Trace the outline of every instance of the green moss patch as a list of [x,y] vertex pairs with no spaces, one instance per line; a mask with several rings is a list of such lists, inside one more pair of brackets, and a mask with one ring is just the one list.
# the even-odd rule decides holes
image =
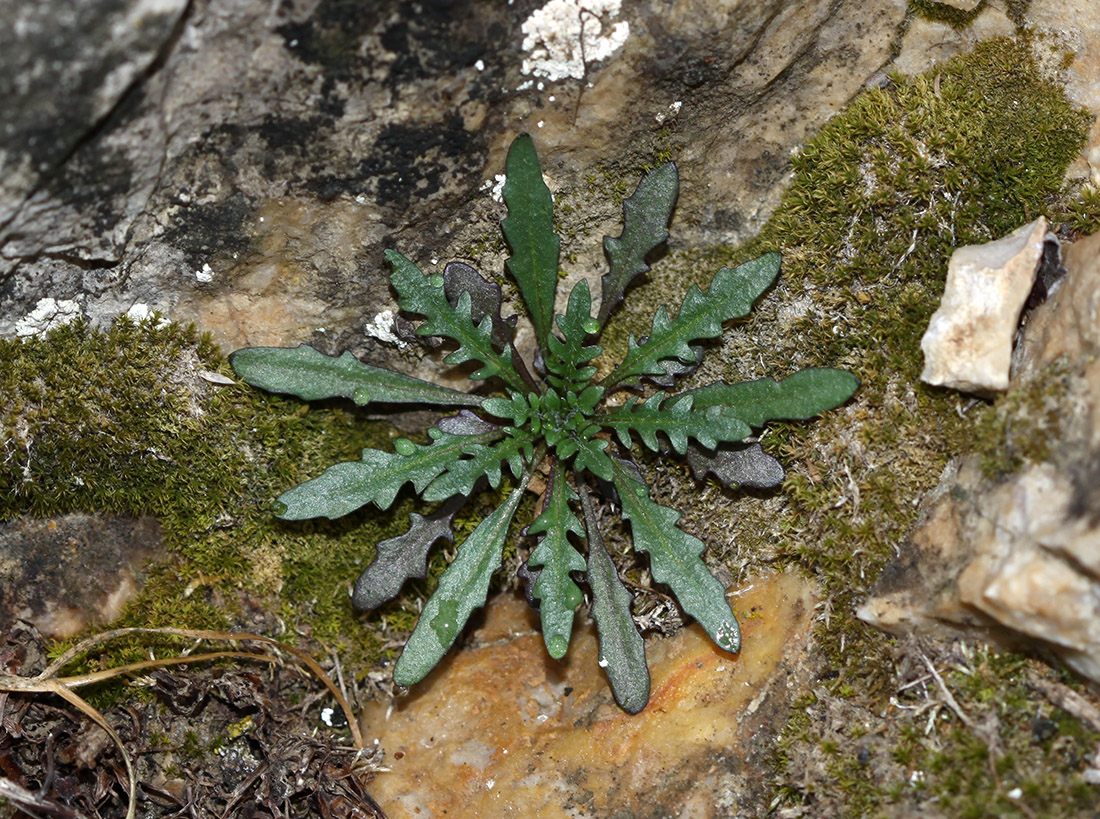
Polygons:
[[[974,749],[966,725],[950,730],[952,715],[937,718],[934,743],[923,734],[928,716],[890,706],[898,693],[897,642],[857,621],[853,613],[915,522],[922,495],[933,488],[951,456],[981,450],[990,474],[1001,474],[1048,451],[1060,428],[1053,414],[1060,379],[1019,390],[991,405],[921,383],[920,339],[940,299],[949,257],[957,246],[988,242],[1045,213],[1058,225],[1076,195],[1062,189],[1063,173],[1083,145],[1091,117],[1069,105],[1059,87],[1041,73],[1026,39],[989,41],[921,76],[891,76],[888,86],[865,91],[796,154],[792,184],[766,227],[746,246],[673,254],[652,270],[651,283],[632,295],[634,312],[617,316],[604,339],[613,348],[648,330],[644,319],[658,303],[677,304],[688,284],[706,285],[716,270],[776,249],[784,255],[780,280],[748,320],[728,331],[694,377],[698,383],[778,375],[813,365],[841,367],[859,374],[863,387],[850,404],[809,424],[771,424],[761,443],[789,468],[782,493],[699,491],[687,480],[666,491],[695,494],[682,523],[710,544],[708,559],[743,578],[778,565],[797,565],[820,580],[824,595],[815,632],[821,651],[821,681],[784,736],[776,757],[778,804],[817,806],[823,816],[834,806],[845,815],[876,814],[884,804],[950,800],[963,814],[985,804],[1016,811],[1006,793],[1018,784],[1037,812],[1060,799],[1078,805],[1079,765],[1021,750],[1000,760],[1002,785],[989,775],[983,755],[976,768],[967,768]],[[1017,690],[1009,660],[982,665],[981,683],[999,697]],[[1017,742],[1018,719],[997,723],[1004,744]],[[1032,804],[1029,795],[1040,780],[1045,792]]]
[[314,407],[217,380],[234,375],[212,343],[188,328],[122,318],[103,332],[75,322],[39,338],[0,341],[0,441],[0,521],[27,514],[41,517],[79,511],[156,515],[161,522],[166,553],[138,600],[130,606],[120,625],[255,629],[272,625],[280,613],[290,625],[306,621],[308,628],[291,630],[314,635],[330,650],[345,650],[359,664],[377,658],[382,639],[348,606],[347,591],[379,540],[397,533],[404,519],[400,511],[301,525],[281,524],[268,511],[272,497],[336,460],[356,458],[360,448],[388,439],[390,427],[367,422],[349,407]]

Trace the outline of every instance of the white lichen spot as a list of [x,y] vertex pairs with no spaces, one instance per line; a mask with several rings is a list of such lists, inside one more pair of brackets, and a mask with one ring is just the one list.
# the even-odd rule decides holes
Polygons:
[[[146,304],[138,302],[132,305],[127,311],[125,315],[133,322],[138,323],[148,320],[155,315],[155,311]],[[169,320],[162,316],[157,320],[156,329],[161,329],[171,323]]]
[[59,300],[48,297],[39,300],[34,309],[15,324],[15,332],[17,337],[28,337],[42,335],[50,330],[72,322],[81,316],[82,312],[78,303],[73,300]]
[[631,32],[627,21],[614,22],[621,9],[621,0],[551,0],[533,13],[521,24],[524,37],[522,48],[527,55],[522,64],[522,73],[554,81],[570,77],[581,80],[585,75],[585,64],[605,59],[622,47]]
[[495,202],[502,203],[503,201],[502,191],[507,177],[503,174],[496,174],[493,180],[486,180],[482,183],[481,190],[490,190],[490,196]]
[[196,280],[201,283],[208,283],[212,281],[213,275],[213,271],[209,264],[204,263],[202,269],[196,272],[195,275]]
[[406,347],[407,343],[400,339],[394,331],[395,327],[395,315],[393,311],[387,309],[380,312],[369,322],[364,326],[364,332],[369,336],[383,342],[393,344],[402,349]]

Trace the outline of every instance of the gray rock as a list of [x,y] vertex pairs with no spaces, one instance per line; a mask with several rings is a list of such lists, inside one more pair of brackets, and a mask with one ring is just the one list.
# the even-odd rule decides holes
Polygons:
[[[618,216],[608,194],[589,185],[607,170],[626,179],[661,150],[675,152],[684,182],[675,237],[688,246],[749,236],[775,208],[787,178],[789,153],[884,67],[905,12],[905,0],[648,4],[602,3],[600,14],[584,18],[584,51],[568,47],[573,15],[562,13],[559,32],[532,18],[554,4],[524,7],[481,0],[447,4],[381,2],[210,0],[147,30],[147,48],[96,35],[79,42],[82,66],[63,69],[86,80],[36,87],[38,123],[64,107],[74,111],[72,134],[54,146],[49,167],[30,174],[26,146],[4,154],[14,187],[0,189],[6,216],[0,223],[0,335],[10,335],[44,298],[74,303],[95,324],[139,306],[211,331],[224,348],[309,341],[326,350],[346,349],[383,365],[400,355],[405,371],[439,368],[421,347],[401,351],[381,333],[366,334],[394,304],[380,252],[396,245],[427,269],[460,258],[492,271],[502,262],[497,223],[503,209],[488,190],[515,133],[533,132],[551,188],[577,203],[565,249],[596,276],[604,264],[598,236],[617,231]],[[138,67],[113,101],[81,115],[66,88],[100,87],[117,51]],[[17,81],[46,40],[78,37],[78,23],[62,16],[61,29],[32,40],[13,38],[9,58]],[[555,74],[538,61],[560,52],[569,64]],[[168,8],[168,3],[142,3],[133,9]]]
[[[75,160],[82,143],[95,139],[97,130],[143,81],[143,76],[158,57],[172,46],[176,26],[187,3],[183,0],[87,0],[75,3],[52,0],[30,3],[13,0],[0,0],[0,99],[5,100],[0,113],[0,225],[5,225],[25,208],[34,209],[28,198],[41,202],[76,198],[78,191],[50,188],[60,167]],[[124,181],[101,177],[104,164],[87,167],[96,178],[88,182],[123,187]],[[93,203],[71,202],[78,210]],[[93,162],[91,155],[83,154],[79,161]],[[14,252],[4,244],[4,255]]]
[[136,594],[144,580],[146,564],[160,556],[161,543],[160,528],[155,519],[71,514],[48,520],[17,520],[0,525],[0,620],[5,630],[18,619],[29,620],[44,636],[60,639],[74,635],[93,625],[106,625],[119,616],[127,602]]

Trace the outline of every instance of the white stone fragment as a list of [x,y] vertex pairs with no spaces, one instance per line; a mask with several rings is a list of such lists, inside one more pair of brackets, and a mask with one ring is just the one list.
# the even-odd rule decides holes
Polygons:
[[950,259],[943,298],[921,341],[926,363],[920,378],[927,383],[976,394],[1004,391],[1008,387],[1013,341],[1021,312],[1033,284],[1047,236],[1046,219],[1042,217],[1001,239],[981,245],[966,246],[956,250]]
[[15,324],[15,332],[17,337],[28,337],[42,335],[54,328],[62,326],[75,320],[81,316],[82,312],[78,303],[73,300],[58,300],[48,297],[39,300],[34,309]]
[[209,264],[204,263],[202,268],[195,273],[196,280],[201,283],[208,283],[212,281],[213,275],[213,271]]
[[522,73],[555,81],[569,77],[581,80],[585,75],[585,63],[602,60],[610,56],[626,42],[630,31],[629,22],[614,22],[621,9],[621,0],[551,0],[530,15],[521,26],[525,36],[521,47],[527,55],[522,64]]
[[490,196],[495,202],[502,203],[503,199],[502,189],[506,181],[506,175],[497,173],[492,181],[487,180],[482,187],[486,187],[490,189]]
[[395,327],[395,315],[393,311],[388,309],[380,312],[369,322],[365,326],[364,330],[366,335],[384,342],[393,344],[402,349],[406,347],[407,343],[400,339],[394,331]]

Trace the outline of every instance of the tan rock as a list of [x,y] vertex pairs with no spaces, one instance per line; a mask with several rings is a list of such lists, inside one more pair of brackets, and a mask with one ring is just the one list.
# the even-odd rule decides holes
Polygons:
[[1065,252],[1064,266],[1073,273],[1065,277],[1051,297],[1029,317],[1027,329],[1020,342],[1014,361],[1015,377],[1023,380],[1032,378],[1059,358],[1078,359],[1100,353],[1100,289],[1097,285],[1097,279],[1100,275],[1100,234],[1095,234],[1068,246]]
[[1016,28],[1002,9],[989,5],[964,29],[956,29],[948,24],[919,17],[912,18],[903,38],[899,52],[893,63],[893,69],[909,75],[920,74],[956,55],[970,51],[977,43],[997,37],[1011,36]]
[[1023,226],[1004,238],[981,245],[965,246],[954,251],[949,263],[944,295],[921,341],[926,363],[920,378],[927,383],[979,394],[1002,391],[1008,388],[1013,342],[1021,312],[1034,282],[1047,238],[1047,226],[1044,216]]
[[921,521],[895,561],[888,566],[857,615],[865,621],[894,633],[934,634],[948,629],[1047,649],[1082,674],[1100,682],[1100,469],[1100,252],[1100,234],[1068,247],[1064,260],[1068,273],[1060,287],[1030,318],[1016,355],[1014,380],[1024,383],[1057,375],[1061,438],[1044,461],[1028,463],[1011,475],[994,479],[982,473],[978,454],[967,457],[946,472]]
[[790,572],[760,579],[732,596],[744,633],[743,652],[732,656],[716,648],[697,625],[671,637],[646,640],[653,685],[650,704],[633,717],[616,707],[600,667],[594,630],[587,622],[576,630],[568,657],[560,663],[548,658],[528,606],[516,597],[497,598],[488,607],[486,624],[475,636],[473,645],[450,657],[406,698],[392,705],[377,703],[363,716],[364,736],[378,738],[386,751],[388,771],[372,781],[371,792],[392,819],[456,816],[562,817],[574,810],[593,816],[627,815],[728,816],[752,781],[742,771],[748,755],[760,751],[783,720],[774,718],[785,699],[789,662],[805,647],[815,598],[813,586]]

